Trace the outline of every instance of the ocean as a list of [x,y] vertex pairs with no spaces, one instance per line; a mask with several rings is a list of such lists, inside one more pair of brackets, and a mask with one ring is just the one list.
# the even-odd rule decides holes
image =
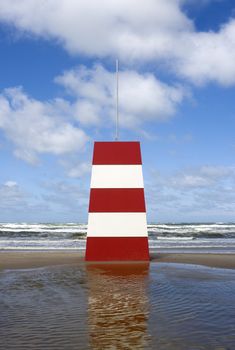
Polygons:
[[[159,224],[148,224],[149,246],[151,251],[166,253],[168,252],[207,253],[225,253],[230,254],[235,253],[235,223],[215,223]],[[0,250],[85,250],[86,240],[87,225],[82,223],[4,223],[0,223]]]

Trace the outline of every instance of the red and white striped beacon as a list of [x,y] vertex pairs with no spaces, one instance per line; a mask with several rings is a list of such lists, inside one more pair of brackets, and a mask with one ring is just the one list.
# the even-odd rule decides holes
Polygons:
[[119,124],[118,101],[118,60],[116,60],[116,134],[115,141],[109,142],[95,142],[94,147],[92,168],[87,238],[85,261],[149,261],[149,254],[146,215],[142,167],[141,151],[139,142],[128,142],[118,141]]
[[146,214],[140,145],[140,142],[128,142],[115,141],[111,142],[94,142],[94,148],[92,170],[89,208],[86,253],[85,261],[134,261],[132,260],[144,261],[149,260],[149,255]]

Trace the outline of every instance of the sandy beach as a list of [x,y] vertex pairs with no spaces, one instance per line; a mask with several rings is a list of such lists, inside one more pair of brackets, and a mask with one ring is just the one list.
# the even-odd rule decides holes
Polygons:
[[[2,251],[0,254],[0,270],[7,269],[21,269],[41,267],[57,265],[73,265],[84,263],[84,252],[64,251],[57,252],[49,251],[45,252],[31,251],[24,252],[20,251]],[[205,254],[197,253],[193,254],[185,253],[171,253],[169,254],[151,253],[151,262],[178,263],[187,264],[202,265],[211,267],[231,269],[235,269],[235,254]]]

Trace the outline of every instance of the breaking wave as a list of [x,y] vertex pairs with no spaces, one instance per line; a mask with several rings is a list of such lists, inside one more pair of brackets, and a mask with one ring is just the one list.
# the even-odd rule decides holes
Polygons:
[[[63,249],[85,249],[86,241],[87,225],[82,223],[0,223],[0,249],[16,249],[29,250],[46,249],[50,250]],[[195,223],[183,224],[148,224],[149,245],[151,249],[161,250],[176,249],[180,251],[186,249],[217,249],[231,251],[235,251],[235,223]]]

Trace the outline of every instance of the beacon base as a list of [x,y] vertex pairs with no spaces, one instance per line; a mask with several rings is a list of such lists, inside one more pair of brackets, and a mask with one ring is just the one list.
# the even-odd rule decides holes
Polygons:
[[88,261],[149,261],[149,256],[148,237],[87,237],[86,250],[86,255],[85,260]]

